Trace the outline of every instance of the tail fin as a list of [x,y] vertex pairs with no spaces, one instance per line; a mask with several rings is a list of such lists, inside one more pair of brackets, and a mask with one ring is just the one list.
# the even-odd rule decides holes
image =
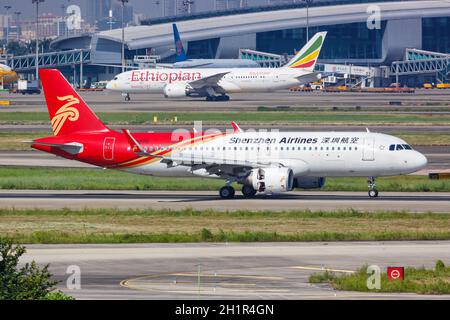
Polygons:
[[40,69],[39,73],[46,100],[52,127],[55,136],[81,132],[103,132],[110,131],[96,116],[58,70],[54,69]]
[[180,62],[188,60],[187,59],[183,45],[181,40],[179,34],[176,24],[173,24],[173,31],[174,39],[176,54],[176,62]]
[[296,68],[312,72],[315,66],[327,33],[328,32],[320,32],[315,34],[301,50],[283,67],[292,68]]

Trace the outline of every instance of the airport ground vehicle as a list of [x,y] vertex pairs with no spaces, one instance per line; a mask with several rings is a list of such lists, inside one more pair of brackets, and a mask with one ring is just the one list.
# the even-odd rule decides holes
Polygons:
[[128,71],[118,75],[108,83],[107,89],[122,92],[126,100],[130,101],[130,93],[147,92],[162,93],[167,98],[205,97],[207,101],[229,101],[228,93],[245,92],[265,92],[273,90],[287,89],[291,87],[309,83],[320,79],[320,73],[313,71],[326,36],[326,32],[319,32],[284,66],[280,68],[198,68],[176,69],[148,69]]
[[414,150],[404,141],[396,137],[378,133],[362,132],[243,132],[236,123],[232,123],[233,129],[228,132],[212,131],[201,132],[182,130],[175,130],[171,132],[153,132],[133,133],[123,128],[121,133],[110,129],[103,124],[64,78],[58,70],[42,69],[40,73],[54,136],[42,138],[31,141],[31,147],[63,157],[88,163],[105,168],[122,170],[132,173],[160,176],[196,176],[222,179],[226,180],[226,185],[220,189],[220,197],[225,198],[233,198],[235,191],[231,184],[235,182],[242,185],[242,192],[245,197],[251,197],[258,193],[270,194],[290,191],[295,188],[322,188],[327,176],[361,176],[368,177],[369,197],[378,197],[378,192],[375,186],[375,176],[407,174],[422,169],[428,161],[421,153]]
[[18,83],[17,89],[17,93],[21,93],[22,95],[29,94],[39,94],[42,92],[41,91],[37,82],[35,81],[19,80]]

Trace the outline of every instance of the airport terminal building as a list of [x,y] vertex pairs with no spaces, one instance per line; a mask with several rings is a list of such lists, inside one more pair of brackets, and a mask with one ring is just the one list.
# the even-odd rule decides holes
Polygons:
[[[411,1],[332,0],[313,2],[309,7],[307,20],[307,9],[304,3],[229,10],[185,16],[169,17],[143,21],[141,26],[129,27],[125,29],[126,58],[131,64],[135,56],[150,55],[157,55],[161,62],[172,62],[174,58],[172,23],[176,22],[187,52],[188,58],[237,58],[241,48],[286,56],[292,55],[307,41],[306,28],[308,19],[310,36],[319,31],[328,31],[328,35],[320,56],[319,62],[323,63],[375,67],[385,66],[376,76],[391,81],[395,70],[397,78],[410,83],[417,82],[417,74],[421,75],[420,81],[428,80],[433,81],[438,72],[442,78],[448,76],[448,65],[450,50],[450,3],[445,1]],[[121,70],[107,65],[121,64],[121,28],[97,33],[56,39],[51,45],[55,52],[65,52],[75,48],[86,52],[84,63],[84,76],[91,77],[100,74],[97,80],[107,80]],[[435,59],[434,55],[428,55],[427,52],[444,54],[438,58],[444,60],[444,70],[422,69],[418,72],[407,73],[404,65],[392,69],[392,64],[406,60]],[[75,59],[71,65],[60,65],[64,72],[71,74],[70,69],[78,63]],[[415,49],[417,54],[413,57],[407,57],[407,49]],[[16,62],[15,68],[21,73],[20,66]]]

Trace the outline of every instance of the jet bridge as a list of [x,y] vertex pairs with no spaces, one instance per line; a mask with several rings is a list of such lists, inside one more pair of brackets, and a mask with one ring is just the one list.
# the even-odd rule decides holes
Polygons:
[[404,61],[394,61],[390,67],[388,76],[395,76],[397,84],[399,81],[399,77],[404,76],[424,74],[435,74],[438,83],[446,83],[450,81],[450,54],[441,53],[415,49],[406,49]]

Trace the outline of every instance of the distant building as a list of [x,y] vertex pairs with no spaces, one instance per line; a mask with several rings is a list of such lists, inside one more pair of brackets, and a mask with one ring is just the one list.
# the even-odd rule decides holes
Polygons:
[[6,32],[8,24],[9,22],[10,24],[12,16],[10,15],[0,15],[0,32],[1,38],[2,40],[6,40]]
[[112,5],[112,2],[118,2],[115,0],[85,0],[86,2],[85,9],[82,11],[83,17],[86,21],[92,25],[94,25],[99,21],[107,17]]

